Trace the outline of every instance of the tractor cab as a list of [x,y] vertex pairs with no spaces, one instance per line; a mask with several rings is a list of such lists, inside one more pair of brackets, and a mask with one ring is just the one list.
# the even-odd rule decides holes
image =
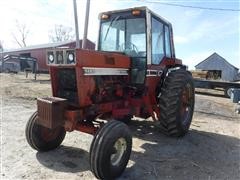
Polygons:
[[151,69],[150,66],[153,65],[152,67],[161,65],[164,58],[175,58],[172,38],[172,28],[171,24],[145,7],[139,7],[141,8],[136,8],[118,11],[113,11],[101,13],[99,16],[100,20],[100,26],[98,44],[98,51],[116,52],[125,54],[131,58],[131,82],[134,84],[143,84],[147,75],[159,74],[155,68]]

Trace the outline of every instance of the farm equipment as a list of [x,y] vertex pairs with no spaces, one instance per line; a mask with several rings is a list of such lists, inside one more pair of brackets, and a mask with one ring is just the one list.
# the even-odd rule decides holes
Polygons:
[[[208,71],[196,70],[192,71],[191,72],[194,79],[194,83],[196,88],[203,88],[210,89],[221,88],[225,91],[224,92],[225,97],[230,98],[232,93],[231,92],[235,89],[239,89],[240,87],[240,83],[236,82],[222,81],[224,80],[219,79],[218,80],[219,76],[218,77],[216,72],[215,74]],[[213,78],[216,77],[218,78]]]
[[99,16],[100,20],[100,26],[98,44],[98,51],[79,49],[56,49],[47,52],[47,61],[49,65],[53,97],[39,98],[37,102],[37,110],[30,118],[26,127],[26,137],[30,146],[37,151],[48,151],[57,148],[62,142],[66,133],[75,130],[94,135],[90,150],[90,167],[96,177],[102,179],[112,179],[120,176],[126,167],[131,154],[132,142],[132,136],[127,124],[133,117],[152,118],[156,123],[161,131],[170,136],[183,136],[188,132],[194,109],[194,85],[191,73],[187,71],[181,60],[175,58],[172,28],[171,24],[145,7],[135,8],[101,13]]

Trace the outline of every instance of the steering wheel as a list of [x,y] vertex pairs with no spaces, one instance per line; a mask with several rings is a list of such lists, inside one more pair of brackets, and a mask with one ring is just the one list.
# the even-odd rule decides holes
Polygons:
[[133,53],[138,54],[139,51],[138,50],[137,46],[131,42],[127,42],[129,43],[122,43],[120,46],[120,51],[125,52],[128,54],[131,53],[132,54]]

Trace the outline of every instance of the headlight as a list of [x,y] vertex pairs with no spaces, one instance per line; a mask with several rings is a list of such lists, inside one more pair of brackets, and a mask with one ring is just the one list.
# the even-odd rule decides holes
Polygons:
[[67,51],[67,64],[74,64],[75,62],[75,56],[74,51],[70,50],[72,51]]
[[54,53],[52,52],[48,52],[48,63],[50,64],[54,63]]
[[72,54],[70,54],[69,53],[68,58],[70,62],[74,61],[74,55]]
[[61,48],[62,49],[58,48],[60,49],[57,49],[53,51],[48,51],[47,54],[47,64],[75,64],[76,62],[75,50],[71,49],[66,49],[66,50]]
[[49,55],[49,59],[51,63],[52,62],[54,61],[54,57],[51,53],[51,55]]

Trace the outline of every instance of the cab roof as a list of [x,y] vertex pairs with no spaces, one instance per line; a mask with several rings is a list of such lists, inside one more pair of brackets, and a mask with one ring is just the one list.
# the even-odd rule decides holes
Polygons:
[[124,9],[109,11],[103,12],[99,14],[99,18],[100,17],[104,14],[111,14],[125,12],[136,10],[141,10],[147,12],[145,13],[149,13],[157,17],[167,24],[170,24],[168,25],[172,26],[170,22],[156,13],[151,10],[147,7],[146,6],[142,6],[140,7],[136,7]]

